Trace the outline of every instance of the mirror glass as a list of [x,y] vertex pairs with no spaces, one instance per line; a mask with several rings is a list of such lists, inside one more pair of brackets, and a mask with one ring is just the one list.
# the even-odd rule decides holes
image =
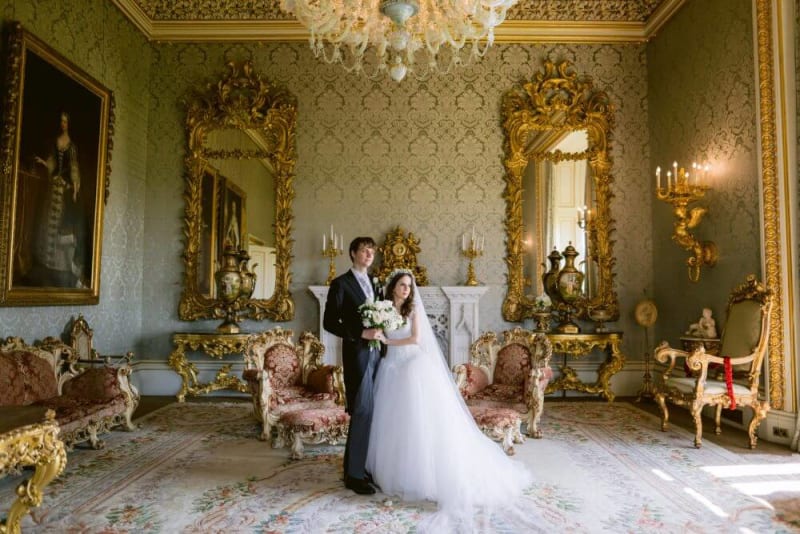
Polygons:
[[590,295],[590,286],[596,285],[590,275],[590,264],[588,260],[588,241],[586,233],[586,217],[590,218],[593,207],[593,180],[586,156],[588,148],[588,138],[585,129],[572,132],[542,132],[532,138],[528,153],[545,153],[548,157],[530,160],[523,175],[523,260],[526,294],[532,298],[543,293],[542,276],[547,268],[547,256],[554,247],[560,251],[571,243],[579,253],[576,266],[585,274],[583,292]]
[[218,296],[214,274],[222,264],[222,252],[229,247],[246,252],[249,257],[248,268],[256,273],[255,289],[249,299],[236,300],[238,317],[260,320],[288,321],[294,317],[294,304],[289,291],[290,277],[293,176],[296,159],[295,143],[296,101],[292,95],[256,75],[249,62],[242,65],[230,63],[228,76],[188,99],[187,124],[188,154],[186,158],[187,179],[185,217],[184,286],[178,315],[183,321],[225,317],[230,308]]
[[506,224],[508,291],[503,306],[503,318],[509,321],[521,321],[534,315],[536,297],[543,294],[542,274],[548,269],[547,258],[554,247],[561,253],[571,244],[578,252],[574,266],[585,274],[579,297],[569,303],[571,312],[584,319],[592,309],[604,309],[614,321],[619,315],[617,296],[613,288],[613,220],[610,209],[611,160],[607,147],[613,121],[613,108],[606,93],[595,89],[589,77],[578,77],[568,60],[557,65],[546,60],[543,70],[535,74],[533,80],[515,85],[503,97],[503,121],[505,134]]
[[[255,288],[251,299],[267,299],[274,293],[275,279],[275,240],[274,233],[275,211],[275,171],[268,158],[209,158],[209,172],[203,174],[214,174],[213,183],[208,184],[214,191],[203,191],[204,217],[204,231],[208,236],[201,244],[201,254],[215,259],[210,279],[206,274],[199,281],[209,296],[216,297],[213,281],[213,272],[222,262],[221,253],[227,246],[247,250],[251,259],[251,266],[257,275]],[[227,152],[254,153],[266,144],[256,130],[241,130],[228,129],[209,131],[205,146],[216,152]],[[208,198],[216,196],[218,208],[210,213],[216,213],[216,218],[204,214],[211,203]],[[205,224],[211,225],[211,232],[206,230]],[[204,253],[203,248],[212,249],[209,253]]]

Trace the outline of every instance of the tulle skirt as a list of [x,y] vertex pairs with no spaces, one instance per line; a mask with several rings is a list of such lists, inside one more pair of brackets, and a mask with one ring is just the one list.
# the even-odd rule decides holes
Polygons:
[[452,516],[471,516],[476,506],[489,508],[507,505],[515,500],[532,481],[531,475],[524,465],[509,458],[499,445],[482,434],[469,414],[445,365],[432,359],[441,357],[422,353],[417,345],[390,347],[378,370],[374,393],[374,407],[367,460],[367,469],[383,492],[408,501],[429,500],[437,502],[440,510],[446,511]]

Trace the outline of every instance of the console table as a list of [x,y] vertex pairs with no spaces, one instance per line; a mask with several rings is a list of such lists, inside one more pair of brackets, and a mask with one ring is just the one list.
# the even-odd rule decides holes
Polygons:
[[[560,353],[564,355],[564,363],[561,369],[561,376],[548,384],[545,394],[560,390],[571,390],[602,395],[607,401],[612,402],[615,396],[609,385],[610,378],[622,369],[626,357],[618,350],[622,339],[622,332],[608,332],[606,333],[569,334],[550,333],[546,334],[552,345],[554,354]],[[567,365],[567,357],[580,358],[592,352],[595,348],[606,351],[607,357],[599,366],[597,372],[597,378],[594,384],[585,383],[578,378],[575,370]]]
[[22,482],[16,491],[17,497],[10,508],[5,521],[0,521],[0,533],[19,534],[21,530],[20,522],[32,507],[37,507],[41,504],[44,488],[56,477],[63,472],[67,461],[64,444],[58,437],[60,430],[53,411],[31,406],[19,407],[0,407],[0,476],[20,467],[35,466],[35,470],[31,478]]
[[[488,289],[486,286],[454,286],[450,287],[420,286],[418,290],[433,329],[449,367],[468,362],[470,345],[479,337],[479,301]],[[325,347],[324,364],[341,365],[341,339],[323,329],[323,319],[329,286],[309,286],[309,290],[317,299],[319,306],[319,339]]]
[[199,383],[197,369],[194,363],[190,362],[186,356],[186,350],[202,352],[216,359],[223,359],[226,355],[243,354],[249,333],[232,334],[210,333],[175,333],[173,337],[174,350],[169,357],[169,364],[180,376],[182,380],[181,388],[176,396],[178,402],[184,402],[187,394],[196,396],[218,390],[234,390],[240,392],[247,392],[247,385],[238,377],[230,374],[231,364],[227,363],[219,368],[213,381],[206,383]]

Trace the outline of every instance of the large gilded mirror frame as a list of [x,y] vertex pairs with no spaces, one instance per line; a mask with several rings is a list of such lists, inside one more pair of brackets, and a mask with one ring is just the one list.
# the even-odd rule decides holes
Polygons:
[[[614,121],[614,110],[606,93],[593,87],[590,77],[578,76],[570,62],[566,61],[557,64],[546,60],[542,71],[536,73],[531,81],[518,84],[504,94],[502,106],[504,134],[505,170],[506,229],[508,288],[502,311],[505,320],[518,322],[533,316],[535,299],[525,292],[523,222],[523,175],[529,164],[546,160],[557,162],[565,159],[584,158],[588,160],[595,205],[590,206],[593,216],[587,228],[588,259],[596,266],[592,295],[581,298],[574,304],[578,317],[586,317],[588,309],[603,307],[610,312],[613,321],[619,317],[618,299],[613,287],[615,261],[611,236],[615,228],[610,208],[612,176],[609,143]],[[566,155],[557,150],[551,151],[542,150],[540,143],[531,142],[545,132],[551,137],[582,130],[586,132],[588,148],[584,153]]]
[[[294,318],[294,304],[290,291],[292,247],[291,231],[293,218],[292,209],[294,168],[296,164],[296,144],[295,133],[297,106],[295,97],[256,74],[250,61],[240,64],[230,62],[228,75],[215,84],[209,84],[204,91],[193,94],[187,99],[186,131],[188,146],[185,161],[186,179],[184,223],[185,243],[183,257],[185,268],[182,293],[179,306],[179,318],[186,321],[225,317],[225,312],[220,301],[201,291],[198,274],[201,251],[202,221],[202,181],[213,160],[254,158],[267,161],[273,170],[275,202],[274,211],[275,285],[273,293],[268,299],[250,299],[240,312],[241,316],[256,320],[288,321]],[[243,150],[211,147],[207,143],[210,133],[232,129],[256,134],[259,141],[257,148]]]

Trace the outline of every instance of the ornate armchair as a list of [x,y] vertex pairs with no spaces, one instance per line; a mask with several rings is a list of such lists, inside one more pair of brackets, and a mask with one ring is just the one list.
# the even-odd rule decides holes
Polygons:
[[[673,349],[664,341],[656,348],[655,357],[659,362],[668,364],[661,382],[656,384],[654,397],[662,411],[662,431],[667,429],[669,416],[666,403],[689,407],[694,420],[696,432],[694,444],[698,449],[702,443],[702,410],[704,406],[715,406],[716,435],[721,433],[720,418],[722,408],[735,409],[739,405],[750,406],[754,412],[748,428],[750,448],[755,448],[757,441],[756,430],[770,408],[768,401],[759,399],[759,380],[762,366],[768,347],[769,319],[772,302],[772,293],[756,280],[755,275],[749,275],[744,283],[734,289],[728,300],[727,315],[722,335],[719,356],[707,353],[702,345],[689,352]],[[685,359],[690,372],[686,374],[681,366],[677,371],[687,376],[673,376],[678,359]],[[722,370],[719,376],[709,375],[709,365],[718,365]]]
[[252,396],[255,417],[262,423],[261,439],[266,440],[272,438],[272,447],[282,447],[287,439],[292,445],[292,457],[302,457],[303,443],[336,442],[346,435],[349,418],[343,408],[345,397],[342,371],[340,367],[320,365],[324,347],[311,332],[303,332],[296,345],[292,340],[293,332],[277,327],[270,331],[250,336],[245,347],[245,367],[243,377]]
[[477,423],[486,434],[496,440],[502,440],[504,451],[513,455],[513,442],[519,443],[523,441],[520,426],[522,419],[527,425],[526,432],[529,437],[542,438],[539,422],[543,410],[544,392],[553,374],[549,364],[552,354],[552,346],[545,334],[535,334],[517,327],[503,332],[503,341],[499,342],[494,332],[485,333],[471,346],[470,363],[455,366],[456,382],[463,397]]

